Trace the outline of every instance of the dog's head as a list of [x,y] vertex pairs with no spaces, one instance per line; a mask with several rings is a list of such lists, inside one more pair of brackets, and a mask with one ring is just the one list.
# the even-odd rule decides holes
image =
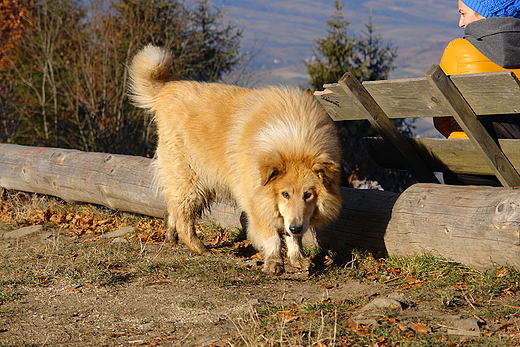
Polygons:
[[281,158],[272,157],[269,164],[264,165],[261,170],[262,184],[272,192],[277,209],[283,221],[284,234],[291,236],[302,234],[310,227],[314,227],[334,219],[339,213],[341,205],[341,199],[339,193],[339,165],[323,156],[318,158],[300,161],[276,160]]

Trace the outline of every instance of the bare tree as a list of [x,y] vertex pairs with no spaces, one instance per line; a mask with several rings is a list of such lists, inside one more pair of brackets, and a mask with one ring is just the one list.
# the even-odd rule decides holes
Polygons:
[[23,35],[27,43],[12,50],[10,68],[1,68],[0,72],[14,85],[19,86],[13,90],[11,100],[16,100],[10,112],[22,118],[16,142],[25,144],[48,145],[86,150],[151,156],[155,147],[155,132],[149,115],[130,105],[126,97],[127,75],[126,67],[137,50],[150,43],[169,48],[175,56],[175,63],[171,73],[178,78],[217,81],[230,72],[243,60],[239,50],[242,31],[230,23],[224,23],[222,9],[212,7],[207,0],[197,1],[193,7],[187,7],[183,1],[157,0],[120,0],[116,1],[92,0],[86,9],[84,3],[70,0],[40,0],[31,11],[32,19],[24,28]]
[[19,125],[21,117],[14,112],[17,97],[15,91],[17,87],[17,83],[9,78],[8,72],[11,68],[11,63],[15,56],[18,48],[25,43],[24,38],[24,32],[28,24],[32,19],[32,11],[35,3],[31,0],[0,0],[0,142],[12,142],[18,133]]

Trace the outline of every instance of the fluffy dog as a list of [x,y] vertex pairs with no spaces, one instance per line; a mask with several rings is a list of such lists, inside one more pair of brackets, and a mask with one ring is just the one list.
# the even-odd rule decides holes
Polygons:
[[250,89],[215,83],[202,83],[190,81],[175,81],[169,75],[173,57],[166,51],[156,46],[147,46],[135,56],[130,67],[130,96],[135,105],[154,112],[158,131],[158,146],[156,154],[156,174],[167,201],[166,241],[177,242],[179,236],[191,250],[202,254],[208,251],[195,233],[194,222],[214,199],[233,199],[246,214],[248,221],[248,239],[264,256],[264,271],[276,274],[283,274],[282,239],[286,241],[288,257],[292,266],[307,271],[313,264],[302,252],[302,234],[310,228],[333,220],[339,213],[342,204],[339,189],[340,172],[339,165],[340,153],[335,126],[324,110],[309,93],[293,88],[278,88]]

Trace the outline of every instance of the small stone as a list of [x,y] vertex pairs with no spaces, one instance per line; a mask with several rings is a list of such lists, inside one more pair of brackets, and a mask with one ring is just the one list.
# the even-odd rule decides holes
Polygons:
[[387,297],[398,301],[403,302],[405,301],[405,294],[403,293],[398,292],[394,292],[388,295],[387,296]]
[[478,322],[475,318],[469,318],[465,319],[454,320],[452,323],[454,329],[448,329],[448,335],[467,336],[481,336],[480,329]]
[[35,225],[26,227],[14,230],[3,234],[3,238],[6,239],[17,239],[31,234],[42,230],[44,226],[40,225]]
[[110,242],[114,244],[119,243],[129,243],[129,241],[124,237],[115,237],[117,238],[112,238],[114,239]]
[[125,236],[130,233],[136,232],[137,230],[136,228],[129,226],[128,227],[124,227],[108,233],[102,235],[99,237],[104,239],[108,238],[120,238]]
[[469,318],[465,319],[462,319],[453,321],[453,325],[458,329],[466,330],[471,331],[479,331],[480,329],[479,325],[476,319],[474,318]]
[[362,308],[361,311],[363,311],[374,308],[394,308],[401,309],[403,308],[403,304],[401,302],[391,298],[385,297],[383,298],[377,298]]

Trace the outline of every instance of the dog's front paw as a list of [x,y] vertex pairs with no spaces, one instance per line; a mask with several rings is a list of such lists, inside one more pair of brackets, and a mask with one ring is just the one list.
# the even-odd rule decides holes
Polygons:
[[290,259],[291,266],[292,266],[301,270],[302,271],[309,271],[314,265],[314,263],[309,259],[302,256],[300,256],[295,259]]
[[278,261],[271,260],[267,260],[264,264],[263,271],[267,273],[273,274],[278,276],[279,275],[283,274],[285,272],[284,265],[284,264]]

